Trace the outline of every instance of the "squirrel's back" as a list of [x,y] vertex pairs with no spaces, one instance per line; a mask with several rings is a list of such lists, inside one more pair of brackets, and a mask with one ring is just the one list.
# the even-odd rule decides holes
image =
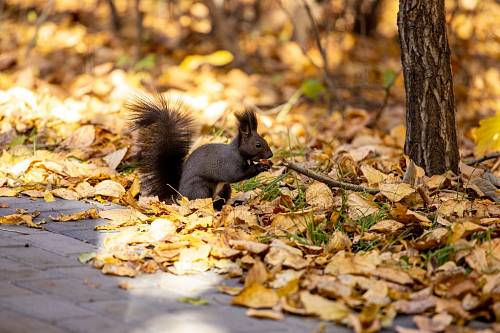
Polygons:
[[138,98],[132,103],[127,106],[132,113],[131,124],[132,129],[139,131],[136,143],[140,157],[138,165],[141,176],[142,190],[148,195],[156,195],[162,200],[170,200],[176,197],[184,161],[189,152],[195,131],[194,119],[188,114],[180,101],[173,102],[160,95],[155,98],[143,97]]

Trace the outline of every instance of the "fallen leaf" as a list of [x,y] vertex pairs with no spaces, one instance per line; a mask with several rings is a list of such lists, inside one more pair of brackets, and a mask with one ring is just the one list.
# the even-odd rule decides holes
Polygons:
[[78,194],[75,191],[64,188],[59,188],[52,190],[51,193],[56,196],[66,200],[78,200],[79,198]]
[[306,191],[305,196],[306,202],[313,207],[318,209],[329,210],[333,208],[334,201],[333,200],[333,194],[330,188],[326,184],[319,182],[315,182],[309,186]]
[[264,319],[281,320],[284,318],[282,313],[278,311],[272,310],[265,310],[249,309],[246,311],[246,315],[252,317]]
[[417,191],[410,185],[406,183],[392,184],[383,183],[378,185],[380,190],[381,190],[381,194],[385,196],[388,199],[393,202],[398,202]]
[[105,180],[95,185],[95,193],[96,195],[100,195],[112,197],[116,197],[118,198],[125,194],[125,190],[123,186],[120,184],[114,181],[110,180]]
[[77,212],[66,214],[59,214],[59,215],[55,217],[49,216],[53,221],[64,222],[69,221],[73,221],[87,219],[95,219],[99,218],[99,214],[97,210],[98,209],[92,208],[85,211]]
[[177,298],[177,301],[184,303],[189,303],[189,304],[198,306],[203,305],[208,305],[209,303],[209,301],[200,297],[181,297]]
[[272,289],[267,288],[260,284],[255,283],[243,289],[241,293],[233,298],[232,304],[244,306],[257,309],[262,308],[270,308],[274,306],[279,302],[279,298],[276,292]]
[[103,158],[103,159],[111,169],[116,169],[123,159],[128,150],[127,148],[123,148],[109,154],[104,157]]
[[329,300],[321,296],[312,294],[307,291],[302,291],[300,294],[300,299],[307,313],[317,315],[323,320],[338,321],[343,319],[347,317],[350,313],[349,308],[341,302]]
[[255,254],[257,254],[261,253],[265,251],[269,248],[269,246],[265,244],[251,241],[243,240],[230,240],[229,244],[233,247],[238,250],[245,250]]
[[369,186],[373,186],[383,182],[387,177],[385,174],[374,168],[368,165],[362,165],[361,168],[363,175],[367,180]]

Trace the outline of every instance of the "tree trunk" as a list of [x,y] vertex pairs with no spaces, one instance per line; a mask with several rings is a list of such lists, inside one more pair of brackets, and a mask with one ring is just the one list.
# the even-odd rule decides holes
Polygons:
[[441,174],[448,170],[458,172],[459,153],[457,143],[455,119],[455,107],[450,59],[450,51],[447,37],[445,17],[444,0],[400,0],[398,16],[398,27],[401,46],[401,54],[406,94],[406,115],[407,129],[405,147],[405,152],[415,163],[423,168],[428,175]]

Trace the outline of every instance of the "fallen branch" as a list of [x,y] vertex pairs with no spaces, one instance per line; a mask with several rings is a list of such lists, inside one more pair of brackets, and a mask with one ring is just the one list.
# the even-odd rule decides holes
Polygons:
[[283,161],[284,165],[290,169],[307,176],[311,178],[324,183],[330,186],[350,190],[371,193],[375,194],[379,192],[379,189],[369,188],[362,186],[335,180],[331,178],[308,169],[302,167],[293,162],[287,161]]
[[483,156],[483,157],[466,162],[466,164],[470,166],[481,163],[485,161],[497,158],[500,158],[500,152],[496,152],[498,153],[494,153],[487,155]]

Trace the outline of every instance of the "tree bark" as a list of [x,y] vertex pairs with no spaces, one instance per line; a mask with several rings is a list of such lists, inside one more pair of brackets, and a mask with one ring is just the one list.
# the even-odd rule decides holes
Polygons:
[[447,37],[445,17],[444,0],[399,0],[398,26],[406,94],[406,121],[407,129],[405,147],[405,152],[415,163],[423,168],[428,175],[441,174],[448,170],[458,172],[459,157],[456,132],[455,117],[455,107],[450,59],[450,51]]

